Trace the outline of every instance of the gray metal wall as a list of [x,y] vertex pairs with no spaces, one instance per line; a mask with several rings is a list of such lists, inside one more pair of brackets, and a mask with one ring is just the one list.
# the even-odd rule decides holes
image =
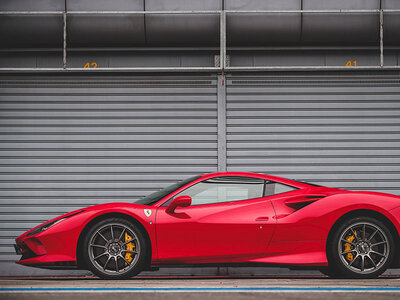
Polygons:
[[[221,76],[209,75],[156,76],[143,74],[139,76],[103,75],[37,76],[0,76],[0,274],[52,274],[48,271],[14,266],[13,239],[26,230],[50,218],[83,206],[112,201],[130,201],[176,181],[192,175],[226,168],[230,171],[253,171],[312,181],[321,184],[358,190],[373,190],[400,194],[400,73],[348,72],[339,73],[277,73]],[[224,146],[225,122],[226,126],[227,152]],[[241,272],[228,268],[225,272]]]
[[227,164],[229,172],[240,170],[274,174],[280,176],[310,181],[323,185],[355,190],[372,190],[400,194],[400,78],[398,74],[383,73],[379,74],[349,75],[344,73],[334,75],[322,74],[292,75],[238,76],[230,76],[227,85]]
[[129,202],[185,178],[201,173],[217,171],[217,95],[216,76],[152,77],[115,76],[111,77],[37,77],[13,78],[9,76],[0,80],[0,274],[44,274],[33,269],[18,267],[11,263],[17,259],[12,246],[14,238],[33,226],[66,212],[85,206],[108,202]]
[[[327,14],[291,13],[259,14],[227,13],[227,46],[264,45],[354,45],[379,45],[379,14],[375,13]],[[127,14],[115,15],[67,15],[67,47],[127,47],[145,45],[151,46],[192,45],[219,45],[219,15],[214,13],[199,15],[165,15],[153,14],[131,15]],[[142,12],[167,11],[206,11],[233,10],[237,11],[260,10],[330,10],[334,9],[355,10],[399,9],[400,5],[398,0],[236,0],[74,0],[1,0],[0,11],[54,11],[58,12],[97,11],[138,11]],[[18,15],[0,16],[0,38],[3,42],[0,48],[29,48],[62,47],[63,27],[63,16],[59,15],[24,16]],[[386,13],[384,19],[385,45],[400,45],[399,30],[399,13]]]

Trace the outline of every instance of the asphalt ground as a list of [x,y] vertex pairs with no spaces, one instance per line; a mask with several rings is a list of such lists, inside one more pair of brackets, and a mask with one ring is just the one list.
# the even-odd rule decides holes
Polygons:
[[0,277],[0,299],[55,299],[94,299],[98,300],[109,299],[122,299],[154,300],[158,299],[179,300],[218,299],[224,300],[261,299],[370,299],[400,299],[400,276],[383,276],[377,279],[365,280],[354,280],[332,279],[325,276],[259,276],[243,277],[221,276],[140,276],[127,280],[113,281],[103,280],[93,277]]

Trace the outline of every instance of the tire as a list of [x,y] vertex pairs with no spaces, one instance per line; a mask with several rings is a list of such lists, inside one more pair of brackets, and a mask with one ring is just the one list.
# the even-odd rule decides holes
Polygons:
[[103,279],[128,279],[140,273],[145,268],[148,245],[141,230],[134,224],[122,218],[109,218],[100,221],[91,227],[84,238],[82,250],[83,258],[88,269],[98,276]]
[[319,269],[320,272],[325,275],[330,277],[331,278],[340,279],[338,278],[342,278],[346,277],[344,275],[337,272],[338,271],[334,269],[329,267],[323,267]]
[[329,267],[322,270],[329,276],[336,278],[376,278],[387,270],[393,261],[395,250],[395,246],[392,234],[386,225],[382,222],[374,218],[365,216],[366,217],[357,217],[346,220],[337,228],[327,246],[328,263]]

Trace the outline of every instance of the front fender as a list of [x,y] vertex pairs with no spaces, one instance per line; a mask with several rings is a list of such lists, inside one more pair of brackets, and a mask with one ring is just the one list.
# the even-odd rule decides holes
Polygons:
[[[26,244],[39,256],[32,259],[32,264],[50,264],[60,260],[64,261],[77,262],[77,248],[80,236],[85,233],[84,229],[93,221],[102,216],[109,214],[118,214],[127,216],[136,220],[144,227],[148,234],[150,239],[152,250],[152,260],[156,260],[155,230],[154,226],[155,212],[148,217],[144,215],[144,209],[149,209],[149,206],[136,205],[125,203],[114,203],[89,207],[82,212],[66,219],[42,232],[32,236],[28,236],[29,231],[16,239],[17,244],[21,245]],[[23,260],[18,262],[26,264],[31,262]]]
[[[81,232],[84,232],[84,229],[91,223],[97,219],[107,216],[107,215],[114,216],[117,214],[129,217],[134,219],[141,224],[146,231],[149,237],[151,245],[152,261],[157,260],[157,249],[156,245],[155,224],[155,210],[148,206],[138,205],[134,205],[134,207],[114,207],[97,209],[92,212],[88,219],[86,219],[84,225],[81,229]],[[144,213],[145,208],[147,211],[148,209],[152,210],[152,214],[150,216],[146,216]],[[76,244],[79,243],[77,239]]]

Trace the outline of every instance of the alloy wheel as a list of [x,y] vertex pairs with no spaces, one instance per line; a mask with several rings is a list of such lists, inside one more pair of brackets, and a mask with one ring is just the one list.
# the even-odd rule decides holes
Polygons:
[[342,233],[339,239],[338,248],[338,252],[343,265],[350,270],[358,274],[369,274],[375,272],[383,266],[389,257],[389,240],[383,229],[375,224],[368,222],[358,222],[347,227]]
[[93,233],[89,241],[88,250],[89,258],[94,266],[100,271],[110,275],[114,275],[126,273],[134,267],[138,260],[140,253],[140,243],[134,231],[124,224],[118,223],[113,223],[102,226]]

